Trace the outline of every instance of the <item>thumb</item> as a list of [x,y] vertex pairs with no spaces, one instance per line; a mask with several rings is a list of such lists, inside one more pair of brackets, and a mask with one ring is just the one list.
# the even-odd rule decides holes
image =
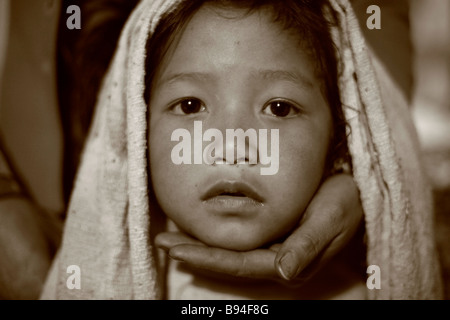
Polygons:
[[275,267],[280,276],[286,280],[290,280],[294,279],[301,273],[305,280],[311,276],[326,259],[328,255],[325,250],[335,236],[329,232],[333,229],[325,227],[312,218],[304,221],[300,227],[296,229],[282,245],[275,259]]
[[[336,254],[348,241],[358,226],[362,213],[359,203],[358,192],[350,175],[336,175],[325,181],[307,208],[298,228],[290,235],[282,245],[276,256],[275,265],[277,271],[281,277],[287,280],[295,279],[301,272],[303,277],[309,277]],[[353,203],[358,204],[353,207]]]

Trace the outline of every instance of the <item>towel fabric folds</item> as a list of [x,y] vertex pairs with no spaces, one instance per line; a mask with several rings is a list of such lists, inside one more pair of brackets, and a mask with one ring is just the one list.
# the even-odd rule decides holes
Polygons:
[[[147,106],[143,98],[145,71],[146,42],[161,16],[182,0],[142,0],[129,19],[122,33],[116,52],[100,93],[89,137],[84,152],[69,207],[62,244],[48,277],[42,299],[160,299],[163,295],[163,278],[152,242],[148,193],[147,152]],[[353,162],[355,181],[359,188],[365,215],[368,257],[367,264],[380,266],[381,289],[367,290],[369,299],[431,299],[442,298],[440,271],[435,248],[433,230],[433,214],[431,194],[422,173],[417,140],[405,97],[381,64],[366,45],[348,0],[332,0],[330,15],[338,23],[332,34],[338,48],[339,69],[339,87],[350,132],[349,147]],[[80,266],[81,275],[81,289],[68,289],[67,282],[70,276],[66,269],[72,265]]]

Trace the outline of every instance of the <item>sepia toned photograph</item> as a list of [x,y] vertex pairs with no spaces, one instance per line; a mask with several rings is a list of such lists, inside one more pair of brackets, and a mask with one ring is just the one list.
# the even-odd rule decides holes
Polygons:
[[0,0],[0,300],[156,300],[185,301],[173,306],[173,314],[181,317],[276,316],[274,300],[450,300],[450,2],[443,0]]

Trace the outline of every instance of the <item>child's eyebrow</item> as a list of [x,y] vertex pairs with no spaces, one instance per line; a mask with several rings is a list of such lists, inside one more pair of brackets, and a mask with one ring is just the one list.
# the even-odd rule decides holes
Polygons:
[[178,73],[170,74],[164,77],[160,80],[160,84],[170,84],[176,81],[187,81],[191,80],[200,81],[210,81],[212,77],[210,74],[201,72],[180,72],[182,73]]
[[306,88],[312,88],[313,84],[307,77],[302,74],[298,72],[294,72],[285,70],[258,70],[254,76],[259,77],[266,79],[264,80],[278,81],[282,80],[283,81],[293,82],[295,84],[299,84]]
[[[251,76],[257,78],[261,78],[265,80],[274,81],[286,81],[291,82],[295,84],[300,85],[305,88],[312,88],[313,84],[308,78],[301,73],[284,70],[261,69],[255,71],[251,73]],[[163,77],[160,81],[160,85],[167,84],[171,84],[177,81],[189,81],[210,82],[214,79],[214,75],[206,72],[181,72],[179,73],[169,74]]]

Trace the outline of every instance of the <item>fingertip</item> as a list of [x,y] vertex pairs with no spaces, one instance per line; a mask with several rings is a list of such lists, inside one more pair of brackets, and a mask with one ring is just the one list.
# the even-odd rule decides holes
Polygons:
[[298,269],[295,257],[295,254],[291,251],[287,251],[286,253],[282,254],[280,258],[276,260],[276,267],[277,271],[282,278],[289,281],[290,280],[294,278],[295,278]]
[[170,258],[178,261],[184,261],[182,262],[189,260],[189,258],[193,259],[194,258],[195,260],[196,252],[195,250],[196,246],[191,245],[186,245],[182,244],[172,247],[168,252],[168,254]]
[[286,274],[283,269],[279,261],[276,265],[276,268],[279,275],[285,280],[289,281],[290,279]]
[[180,258],[182,257],[183,251],[178,248],[176,248],[180,246],[174,246],[176,247],[172,247],[168,252],[169,257],[176,260],[184,260]]
[[154,240],[154,243],[157,248],[167,250],[168,248],[168,246],[165,240],[164,234],[162,233],[161,233],[157,235]]
[[174,250],[170,250],[168,253],[168,255],[170,258],[179,262],[185,262],[185,260],[176,253],[171,252]]

